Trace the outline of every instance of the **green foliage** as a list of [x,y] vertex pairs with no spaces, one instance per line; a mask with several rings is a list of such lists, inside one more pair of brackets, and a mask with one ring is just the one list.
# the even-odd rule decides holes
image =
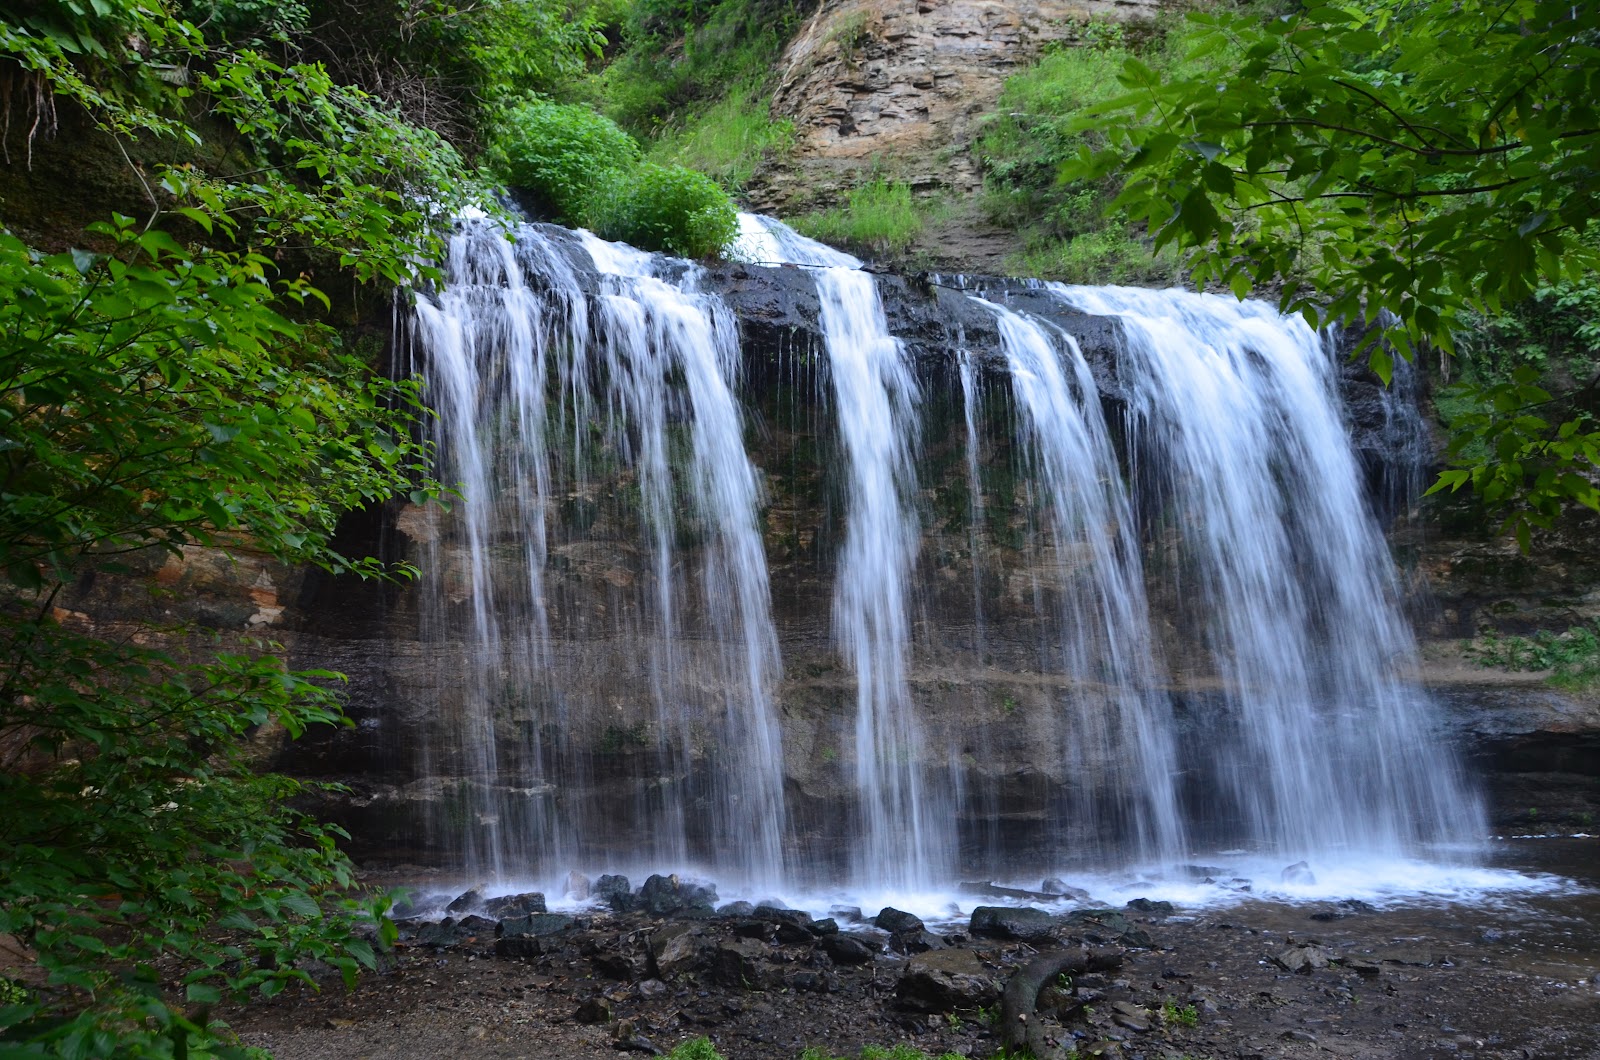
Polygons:
[[1153,253],[1149,245],[1120,224],[1108,223],[1105,227],[1062,236],[1051,236],[1035,230],[1026,234],[1024,248],[1012,257],[1008,266],[1019,275],[1085,284],[1181,283],[1182,270],[1175,254],[1165,251]]
[[702,1036],[679,1044],[668,1053],[668,1060],[724,1060],[708,1037]]
[[[343,512],[406,492],[420,504],[436,491],[408,425],[418,411],[415,385],[376,380],[317,318],[329,300],[308,281],[310,270],[388,285],[415,277],[440,244],[434,221],[477,195],[455,153],[435,134],[402,122],[373,96],[335,82],[320,65],[275,63],[252,51],[221,46],[161,8],[101,0],[45,6],[25,17],[0,16],[0,59],[21,69],[35,118],[49,117],[56,94],[80,104],[100,127],[139,147],[131,132],[222,142],[199,164],[140,174],[152,209],[141,221],[119,215],[82,233],[79,249],[47,256],[0,232],[0,404],[0,675],[0,930],[31,948],[42,984],[0,1007],[0,1051],[64,1057],[239,1056],[210,1021],[216,1003],[254,991],[269,996],[325,965],[349,982],[393,935],[377,905],[344,900],[352,869],[335,845],[339,833],[287,808],[304,786],[253,772],[245,740],[258,727],[290,737],[342,720],[334,673],[289,671],[273,645],[170,626],[158,602],[102,631],[84,600],[98,580],[146,575],[199,547],[368,576],[391,576],[377,561],[336,550],[333,531]],[[261,6],[215,6],[206,33],[262,15]]]
[[[443,247],[437,225],[468,200],[487,197],[467,178],[461,157],[436,132],[402,122],[366,93],[334,83],[320,66],[303,64],[285,68],[245,51],[201,78],[201,88],[212,95],[214,116],[227,122],[255,148],[260,169],[245,180],[171,172],[166,179],[167,189],[180,198],[191,193],[212,209],[212,218],[228,217],[229,238],[247,245],[279,245],[334,256],[338,267],[353,270],[357,280],[405,284],[417,278],[419,260],[434,260]],[[190,212],[190,218],[212,230],[205,216]]]
[[534,194],[558,220],[577,225],[588,224],[594,213],[597,188],[633,172],[640,158],[639,145],[611,120],[582,105],[538,100],[518,105],[507,116],[497,131],[493,155],[498,169],[511,185]]
[[[1191,14],[1194,63],[1234,49],[1243,60],[1217,69],[1170,76],[1134,58],[1119,76],[1128,93],[1090,110],[1078,127],[1109,129],[1113,142],[1102,151],[1083,149],[1068,178],[1096,180],[1118,172],[1127,180],[1117,205],[1148,225],[1158,244],[1186,249],[1197,281],[1220,283],[1242,296],[1258,285],[1281,285],[1280,306],[1318,323],[1395,320],[1366,333],[1370,362],[1387,379],[1391,365],[1384,338],[1409,358],[1426,342],[1449,353],[1469,314],[1494,315],[1530,296],[1540,286],[1583,280],[1600,262],[1587,233],[1600,199],[1592,174],[1600,160],[1600,63],[1594,60],[1600,8],[1548,0],[1387,0],[1367,5],[1315,4],[1273,20],[1229,12]],[[1600,493],[1590,479],[1600,455],[1600,435],[1587,414],[1564,406],[1529,381],[1514,381],[1483,396],[1489,415],[1460,425],[1453,467],[1433,489],[1471,485],[1526,548],[1532,529],[1549,526],[1568,503],[1600,510]]]
[[951,1053],[940,1054],[937,1059],[907,1043],[898,1043],[890,1047],[871,1045],[864,1046],[854,1058],[835,1056],[832,1051],[821,1047],[807,1047],[800,1055],[799,1060],[956,1060],[957,1054]]
[[702,258],[718,255],[738,234],[737,212],[728,196],[710,177],[679,166],[663,166],[645,163],[632,171],[612,178],[609,191],[596,206],[593,219],[596,232],[606,238],[620,240],[645,249],[660,250],[688,258]]
[[284,3],[273,0],[186,0],[181,9],[184,18],[214,39],[236,42],[270,42],[287,43],[306,31],[311,15],[308,5],[299,1]]
[[1467,644],[1467,653],[1484,666],[1513,671],[1552,671],[1546,681],[1553,686],[1574,691],[1584,690],[1600,684],[1600,621],[1578,625],[1560,633],[1544,630],[1525,637],[1486,634]]
[[[337,516],[352,505],[388,497],[424,471],[424,455],[407,438],[403,411],[414,406],[414,387],[373,382],[360,366],[329,351],[315,354],[320,329],[288,320],[278,307],[301,304],[312,293],[302,280],[273,284],[262,254],[189,250],[164,232],[120,217],[96,231],[112,252],[41,255],[0,234],[0,282],[16,296],[0,309],[0,402],[7,490],[0,502],[0,655],[7,677],[0,691],[0,796],[11,811],[0,825],[0,930],[31,945],[50,979],[36,1000],[5,1010],[0,1034],[66,1055],[156,1055],[158,1043],[207,1042],[205,1010],[223,996],[310,979],[298,962],[315,957],[351,976],[375,954],[356,929],[366,915],[350,904],[324,911],[323,890],[350,884],[350,870],[330,831],[285,808],[299,784],[250,772],[242,742],[247,730],[272,722],[291,736],[342,717],[324,673],[292,673],[263,651],[214,649],[190,659],[122,639],[105,640],[57,616],[54,603],[65,587],[96,575],[117,575],[150,550],[178,555],[190,544],[257,550],[334,571],[380,572],[375,561],[347,558],[331,546]],[[184,998],[167,998],[152,963],[164,955],[184,961]]]
[[[984,206],[992,222],[1022,233],[1025,248],[1007,266],[1020,274],[1079,283],[1174,282],[1180,271],[1174,254],[1153,254],[1147,242],[1138,238],[1123,211],[1107,208],[1120,191],[1120,180],[1112,173],[1093,180],[1060,180],[1060,168],[1085,148],[1101,149],[1107,141],[1098,128],[1082,126],[1083,113],[1119,95],[1117,74],[1134,53],[1121,23],[1091,20],[1080,25],[1075,46],[1060,46],[1046,53],[1039,62],[1009,79],[976,147],[984,173]],[[1167,72],[1183,68],[1188,37],[1181,23],[1158,35],[1142,54],[1144,60]]]
[[1160,1015],[1163,1023],[1169,1025],[1176,1025],[1186,1027],[1195,1027],[1198,1022],[1198,1009],[1193,1005],[1178,1005],[1173,999],[1169,998],[1163,1002]]
[[642,139],[692,128],[703,120],[703,114],[724,99],[747,92],[752,101],[765,101],[783,49],[804,15],[804,6],[778,0],[670,0],[664,3],[636,3],[623,33],[623,48],[591,85],[601,109]]
[[552,93],[583,73],[588,60],[598,55],[603,42],[594,13],[561,0],[484,0],[466,5],[440,0],[310,0],[312,31],[295,42],[309,58],[321,60],[336,79],[383,95],[408,122],[440,131],[466,144],[510,106],[532,93]]
[[804,235],[826,242],[843,244],[880,253],[892,253],[905,250],[922,232],[928,207],[915,200],[908,183],[892,182],[880,177],[851,191],[844,206],[805,214],[792,219],[793,226]]
[[794,139],[792,122],[772,119],[760,85],[749,84],[736,87],[723,99],[688,115],[681,125],[663,127],[649,150],[650,159],[665,164],[677,164],[706,173],[725,187],[736,190],[744,187],[764,158],[785,153]]

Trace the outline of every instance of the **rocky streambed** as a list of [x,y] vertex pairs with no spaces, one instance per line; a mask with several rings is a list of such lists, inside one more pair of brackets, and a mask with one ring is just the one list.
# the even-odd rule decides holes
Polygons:
[[[1224,907],[1187,910],[1144,899],[1113,910],[1090,902],[979,906],[960,918],[927,923],[903,911],[835,908],[824,918],[793,909],[716,901],[710,889],[662,875],[634,888],[611,876],[595,881],[595,908],[549,913],[539,895],[447,898],[441,914],[404,921],[401,941],[385,968],[348,994],[334,986],[258,1004],[229,1016],[244,1040],[286,1060],[328,1057],[418,1058],[444,1056],[570,1058],[661,1053],[690,1038],[706,1034],[729,1060],[794,1060],[808,1046],[851,1057],[865,1046],[906,1044],[931,1055],[991,1056],[1022,1041],[1044,1054],[1136,1058],[1263,1058],[1331,1055],[1370,1058],[1600,1058],[1600,901],[1580,884],[1533,896],[1450,903],[1427,899],[1383,909],[1355,900],[1294,904],[1249,899]],[[1592,874],[1600,840],[1574,839],[1509,844],[1510,856]]]

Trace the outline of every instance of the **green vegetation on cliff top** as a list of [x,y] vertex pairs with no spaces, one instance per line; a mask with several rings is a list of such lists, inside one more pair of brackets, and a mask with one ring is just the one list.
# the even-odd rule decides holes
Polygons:
[[[1243,296],[1258,288],[1277,291],[1280,306],[1315,323],[1366,324],[1371,366],[1387,379],[1392,348],[1411,358],[1428,349],[1456,352],[1460,335],[1516,311],[1542,290],[1567,299],[1595,286],[1600,251],[1593,224],[1600,204],[1600,7],[1547,0],[1377,0],[1363,5],[1313,4],[1273,18],[1225,9],[1191,15],[1190,71],[1167,71],[1134,57],[1122,67],[1122,95],[1082,112],[1069,131],[1107,136],[1103,148],[1086,142],[1062,174],[1071,181],[1121,180],[1116,206],[1146,224],[1157,245],[1181,248],[1197,282],[1217,284]],[[1527,549],[1533,530],[1551,528],[1574,505],[1600,512],[1600,432],[1595,423],[1598,378],[1565,390],[1530,364],[1501,377],[1468,385],[1459,396],[1475,408],[1451,419],[1451,466],[1433,489],[1471,488]]]

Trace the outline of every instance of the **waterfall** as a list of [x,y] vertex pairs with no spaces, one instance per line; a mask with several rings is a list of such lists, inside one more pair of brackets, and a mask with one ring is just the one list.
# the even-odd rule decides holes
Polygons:
[[[634,599],[606,588],[607,601],[568,600],[569,623],[619,612],[609,631],[620,654],[638,653],[656,718],[648,733],[625,725],[606,730],[603,742],[653,745],[630,824],[647,838],[643,861],[669,866],[687,864],[725,842],[739,853],[718,865],[725,877],[771,887],[783,878],[782,751],[770,692],[781,675],[758,513],[759,476],[744,452],[742,410],[734,394],[740,361],[734,324],[717,299],[696,292],[693,268],[671,281],[656,277],[652,256],[582,234],[579,245],[601,282],[591,308],[566,251],[529,225],[517,230],[515,248],[495,225],[469,222],[454,239],[444,292],[417,300],[417,344],[425,349],[426,398],[439,409],[440,479],[460,487],[462,502],[454,521],[469,574],[462,585],[449,560],[435,559],[432,626],[441,630],[457,617],[452,602],[465,596],[465,682],[447,708],[461,720],[454,734],[476,784],[470,823],[461,838],[471,871],[521,876],[576,855],[585,832],[613,825],[594,807],[554,804],[561,792],[500,775],[508,751],[503,699],[538,692],[561,704],[553,754],[540,747],[522,748],[526,772],[555,773],[579,790],[596,782],[597,763],[574,751],[564,729],[579,711],[606,714],[605,689],[591,689],[581,668],[554,658],[548,617],[549,509],[555,496],[547,454],[565,450],[561,500],[593,522],[598,474],[624,472],[637,492],[636,517],[643,563]],[[699,586],[686,584],[679,540],[690,533],[700,538]],[[707,812],[704,821],[686,821],[691,803]],[[553,401],[565,429],[549,432]],[[547,803],[531,828],[527,808]],[[523,279],[531,270],[540,276],[536,292]],[[551,726],[523,725],[525,731],[544,734]]]
[[1172,778],[1175,768],[1170,707],[1159,680],[1159,649],[1151,630],[1134,521],[1094,379],[1076,340],[1064,333],[1049,335],[1040,323],[992,302],[976,299],[995,313],[1017,403],[1023,414],[1016,426],[1043,485],[1060,602],[1061,667],[1074,681],[1069,700],[1060,705],[1074,721],[1062,755],[1078,778],[1099,778],[1098,789],[1085,792],[1064,809],[1063,819],[1088,824],[1088,832],[1116,852],[1143,860],[1171,863],[1185,851]]
[[835,581],[834,635],[856,678],[855,770],[862,822],[861,841],[854,855],[854,880],[892,892],[926,891],[953,870],[948,801],[928,788],[923,743],[906,674],[911,639],[910,590],[921,530],[914,505],[916,485],[913,445],[918,431],[918,386],[901,344],[891,335],[875,283],[858,260],[803,237],[778,222],[762,219],[743,227],[747,251],[760,260],[814,266],[823,336],[831,372],[839,433],[848,464],[848,502],[845,541]]
[[1123,337],[1122,381],[1130,393],[1126,414],[1133,447],[1150,455],[1144,466],[1158,472],[1167,522],[1196,595],[1190,606],[1221,682],[1221,703],[1205,712],[1193,767],[1210,779],[1190,813],[1225,839],[1298,856],[1355,850],[1394,856],[1426,844],[1481,834],[1481,812],[1439,734],[1433,704],[1406,679],[1416,664],[1416,646],[1399,610],[1395,566],[1365,500],[1334,387],[1334,362],[1310,327],[1261,303],[1175,291],[1055,286],[1055,295],[1081,310],[1118,319]]
[[[437,847],[473,879],[549,881],[579,871],[701,871],[756,898],[845,882],[856,896],[930,895],[969,875],[1135,866],[1158,872],[1225,849],[1286,861],[1412,857],[1482,835],[1482,813],[1427,695],[1415,685],[1416,645],[1400,611],[1401,587],[1365,485],[1381,473],[1353,451],[1332,348],[1302,323],[1260,304],[1188,293],[981,281],[922,297],[923,326],[904,326],[909,287],[768,219],[741,215],[740,266],[704,267],[551,227],[464,220],[451,242],[442,285],[415,298],[399,370],[422,374],[440,479],[458,491],[449,509],[408,507],[393,520],[423,575],[413,595],[415,687],[394,692],[412,736],[401,748]],[[741,290],[779,281],[809,298],[816,374],[804,342],[748,347],[752,314],[729,308]],[[1403,396],[1384,396],[1380,428],[1416,448],[1415,411]],[[775,432],[761,412],[772,387],[785,387],[789,428]],[[791,491],[773,526],[771,482]]]

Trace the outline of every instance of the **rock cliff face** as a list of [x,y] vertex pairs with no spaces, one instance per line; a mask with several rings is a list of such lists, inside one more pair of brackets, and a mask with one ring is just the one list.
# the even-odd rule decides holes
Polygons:
[[762,172],[748,194],[758,209],[782,214],[837,200],[842,192],[880,172],[908,182],[917,190],[947,189],[963,194],[978,190],[982,181],[968,148],[984,115],[992,110],[1006,78],[1052,42],[1072,43],[1090,20],[1152,20],[1163,0],[1028,0],[1005,4],[990,0],[846,0],[824,3],[786,51],[772,112],[795,122],[796,146],[793,155]]
[[[908,683],[930,747],[946,750],[968,799],[957,822],[969,842],[997,850],[1039,849],[1047,843],[1093,844],[1093,821],[1063,835],[1039,810],[1117,764],[1063,755],[1087,721],[1059,704],[1084,692],[1051,661],[1046,623],[1057,568],[1072,561],[1040,541],[1014,453],[1016,424],[994,319],[960,292],[915,277],[879,276],[891,331],[908,345],[923,396],[917,503],[921,526]],[[461,791],[477,771],[453,726],[468,646],[436,630],[415,587],[344,581],[192,548],[181,558],[154,557],[140,576],[81,585],[65,605],[75,620],[113,626],[131,617],[189,621],[237,643],[258,637],[287,644],[294,665],[346,672],[352,729],[314,734],[294,745],[263,732],[262,753],[290,771],[349,785],[322,808],[349,828],[361,856],[442,861],[449,820],[470,812]],[[703,278],[738,318],[748,448],[765,477],[764,543],[784,675],[773,696],[782,719],[784,788],[797,835],[824,836],[850,812],[855,681],[832,642],[832,593],[844,522],[841,462],[816,371],[821,342],[817,288],[806,271],[726,265]],[[671,784],[692,809],[697,785],[714,784],[722,750],[704,733],[665,734],[648,694],[650,661],[667,653],[641,606],[657,574],[641,542],[636,484],[623,472],[571,484],[549,507],[550,669],[582,676],[581,689],[560,695],[507,680],[494,710],[504,775],[528,779],[561,772],[566,804],[588,806],[595,849],[647,849],[652,837],[629,830],[637,810]],[[1413,612],[1429,646],[1422,678],[1446,704],[1450,726],[1487,785],[1498,825],[1582,821],[1600,810],[1600,711],[1593,700],[1559,694],[1532,677],[1486,671],[1462,659],[1456,646],[1485,622],[1515,631],[1594,616],[1600,572],[1591,553],[1577,545],[1534,560],[1493,539],[1468,540],[1400,522],[1393,540],[1415,579]],[[444,612],[471,611],[469,557],[436,510],[405,506],[351,516],[344,546],[439,567]],[[1181,580],[1152,578],[1149,591],[1181,725],[1194,726],[1220,688],[1212,659],[1184,615]],[[1391,495],[1408,435],[1397,431],[1394,399],[1363,371],[1347,366],[1341,388],[1373,496]],[[1072,311],[1015,281],[970,280],[1075,336],[1092,366],[1102,401],[1114,415],[1125,401],[1114,322]],[[977,418],[984,468],[980,499],[970,493],[958,347],[973,357],[984,398]],[[708,616],[689,613],[678,649],[685,670],[706,666]],[[687,582],[704,556],[687,521],[674,551]],[[1163,554],[1162,526],[1142,530],[1148,555]],[[690,818],[688,837],[714,843],[709,820]],[[558,743],[588,764],[583,770],[549,759]],[[521,542],[506,538],[490,550],[520,550]]]
[[[1058,705],[1085,692],[1052,661],[1047,627],[1059,555],[1032,530],[1028,483],[1014,473],[1015,421],[993,319],[962,294],[915,277],[880,276],[891,331],[907,343],[924,397],[918,472],[921,527],[908,681],[928,746],[945,750],[968,798],[957,822],[977,861],[997,864],[987,853],[1095,843],[1094,821],[1064,832],[1040,810],[1118,764],[1062,755],[1092,720]],[[322,808],[348,826],[363,857],[447,860],[449,822],[474,812],[462,793],[479,772],[453,726],[466,688],[459,668],[470,647],[439,632],[417,590],[225,564],[197,552],[186,565],[168,564],[156,579],[186,590],[207,625],[238,635],[264,634],[289,645],[295,665],[347,672],[353,728],[278,746],[281,767],[350,786]],[[723,751],[707,732],[667,733],[648,693],[652,661],[670,654],[664,636],[645,619],[656,572],[641,540],[636,483],[623,473],[572,485],[549,506],[549,670],[583,677],[560,694],[508,678],[493,711],[503,774],[525,784],[560,773],[564,805],[587,807],[589,853],[649,849],[653,838],[628,824],[668,786],[692,812],[698,787],[715,783]],[[765,477],[764,541],[784,676],[773,694],[782,724],[784,789],[796,835],[824,837],[852,812],[855,679],[841,661],[832,634],[833,581],[844,524],[841,462],[815,371],[820,338],[816,287],[804,270],[727,266],[704,277],[739,319],[749,451]],[[1472,558],[1501,548],[1419,535],[1402,527],[1395,538],[1416,572],[1415,615],[1434,642],[1423,675],[1448,707],[1452,738],[1464,744],[1489,790],[1498,823],[1571,820],[1600,811],[1600,713],[1592,702],[1558,694],[1527,677],[1498,674],[1465,664],[1451,647],[1485,619],[1507,611],[1507,587]],[[439,567],[445,613],[471,612],[469,557],[435,511],[407,506],[350,519],[349,546]],[[1181,725],[1200,725],[1221,680],[1196,630],[1185,623],[1181,581],[1153,578],[1148,588]],[[1113,414],[1126,398],[1118,378],[1116,324],[1071,311],[1015,282],[973,279],[1077,337]],[[1374,496],[1394,486],[1393,400],[1366,373],[1349,368],[1341,385]],[[976,361],[986,398],[978,420],[985,466],[980,519],[972,520],[956,337]],[[691,612],[673,649],[685,671],[715,673],[709,616]],[[693,584],[703,559],[695,525],[684,523],[674,552],[683,580]],[[710,819],[690,813],[684,827],[690,842],[715,843]],[[94,591],[102,609],[133,607],[131,592]],[[1153,524],[1142,532],[1150,556],[1163,553],[1163,529]],[[522,547],[506,538],[490,551]],[[517,673],[508,646],[504,673]]]

